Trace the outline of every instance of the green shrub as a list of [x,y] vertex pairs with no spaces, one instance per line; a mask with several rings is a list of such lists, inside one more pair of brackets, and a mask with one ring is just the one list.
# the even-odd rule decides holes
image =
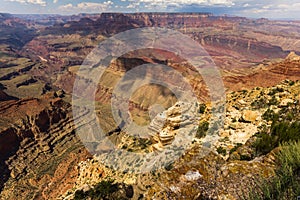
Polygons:
[[222,155],[225,156],[226,154],[226,149],[220,146],[220,147],[217,148],[217,152]]
[[294,81],[290,81],[289,84],[291,86],[292,86],[296,83]]
[[280,92],[284,92],[284,89],[282,88],[277,87],[273,89],[267,94],[271,96],[272,96],[277,93]]
[[268,109],[262,116],[263,119],[267,121],[278,121],[279,117],[279,114],[276,113],[272,110]]
[[251,104],[252,107],[256,109],[266,108],[268,105],[266,98],[262,97],[261,98],[254,100]]
[[281,122],[273,121],[271,128],[270,133],[261,133],[257,135],[258,138],[254,145],[254,146],[256,150],[257,154],[265,154],[270,152],[274,148],[279,146],[279,144],[284,142],[299,141],[300,137],[300,122],[291,122],[285,121]]
[[208,131],[209,127],[209,123],[206,121],[202,122],[201,122],[198,127],[196,135],[196,138],[201,138],[206,136],[206,132]]
[[75,195],[74,200],[79,200],[86,199],[87,196],[88,198],[88,194],[82,190],[77,190],[75,193]]
[[234,146],[235,147],[230,150],[230,154],[231,154],[237,150],[241,145],[242,147],[242,144],[240,143],[238,143]]
[[268,104],[269,106],[274,105],[278,105],[278,102],[275,96],[273,96],[271,100],[270,99]]
[[206,105],[204,104],[200,104],[199,108],[199,112],[200,114],[204,114],[206,109]]
[[103,197],[107,195],[117,191],[118,189],[118,185],[113,183],[115,181],[113,180],[108,180],[106,181],[102,181],[95,186],[93,191],[94,193],[95,194],[99,196],[99,194],[102,198]]
[[254,144],[255,149],[257,154],[266,154],[270,152],[276,145],[273,143],[275,142],[270,134],[266,133],[263,133],[259,134],[257,139],[255,143]]
[[300,186],[299,188],[300,182],[300,142],[293,142],[289,143],[284,143],[280,148],[280,152],[276,156],[278,166],[276,170],[276,176],[268,180],[258,180],[258,186],[249,193],[249,199],[262,200],[284,200],[297,199],[298,196],[300,196]]
[[252,159],[251,156],[245,155],[240,155],[240,160],[249,161]]
[[107,199],[109,196],[111,194],[117,191],[118,189],[118,184],[113,184],[114,180],[110,180],[112,179],[108,180],[105,180],[100,182],[94,186],[94,188],[86,192],[85,192],[82,190],[78,190],[75,192],[75,196],[74,199],[76,200],[87,199],[88,197],[92,199],[103,199],[103,198]]

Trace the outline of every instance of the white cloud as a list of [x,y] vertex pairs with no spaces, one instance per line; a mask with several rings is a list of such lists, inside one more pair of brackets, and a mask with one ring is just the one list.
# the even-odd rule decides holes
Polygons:
[[167,10],[167,8],[172,8],[176,7],[178,8],[184,6],[190,5],[209,6],[219,6],[219,5],[223,6],[227,6],[229,7],[235,5],[233,1],[231,0],[129,0],[127,1],[132,2],[126,7],[128,8],[132,8],[136,9],[140,7],[142,10],[143,8],[152,9]]
[[42,0],[5,0],[8,1],[13,2],[17,2],[25,4],[34,4],[44,6],[46,6],[46,1]]
[[57,0],[53,0],[53,3],[57,3],[59,1]]
[[[299,0],[270,0],[266,1],[258,0],[121,0],[113,2],[113,0],[105,0],[106,2],[99,3],[87,2],[76,3],[63,5],[58,8],[65,14],[84,12],[88,13],[95,12],[105,12],[145,11],[184,11],[195,10],[200,7],[202,11],[208,8],[209,12],[213,12],[213,9],[217,7],[222,9],[216,10],[217,15],[224,7],[224,13],[248,17],[254,17],[261,18],[259,17],[274,18],[299,18],[300,5]],[[47,0],[7,0],[11,1],[27,2],[31,1],[39,2]],[[60,0],[52,0],[55,2]]]
[[257,4],[253,4],[246,7],[246,9],[240,11],[235,14],[251,17],[256,17],[277,18],[294,18],[299,15],[300,5],[300,3],[295,1],[291,2],[288,2],[284,0],[276,2],[269,3],[271,2],[263,2],[265,3],[259,5]]
[[208,2],[212,5],[220,5],[231,6],[235,4],[230,0],[211,0]]
[[113,4],[114,4],[113,2],[109,0],[102,3],[84,2],[82,2],[76,5],[68,4],[63,5],[59,7],[59,11],[60,10],[64,12],[71,12],[75,13],[80,12],[102,12],[107,11],[111,9]]
[[292,4],[280,4],[276,7],[279,9],[282,8],[280,9],[285,9],[291,11],[299,11],[300,9],[300,3],[294,3]]
[[191,5],[195,4],[196,5],[223,5],[227,6],[229,5],[233,5],[233,2],[230,0],[137,0],[140,2],[147,3],[153,5],[165,5],[167,6],[168,4],[185,5]]
[[64,10],[72,9],[73,7],[73,5],[69,3],[70,4],[66,4],[59,7],[59,9]]
[[140,2],[132,2],[134,3],[130,3],[126,8],[133,9],[138,9],[140,5]]

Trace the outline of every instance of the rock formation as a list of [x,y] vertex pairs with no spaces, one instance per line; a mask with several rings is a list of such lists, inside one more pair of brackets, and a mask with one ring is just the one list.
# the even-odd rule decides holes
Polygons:
[[[190,125],[192,128],[198,121],[198,103],[192,103],[178,102],[173,106],[169,108],[169,109],[158,115],[151,121],[149,128],[149,135],[151,136],[155,143],[153,146],[153,150],[161,150],[163,147],[172,143],[177,134],[184,135],[184,128]],[[188,130],[192,132],[192,129]]]
[[[85,150],[75,134],[70,113],[70,106],[61,99],[53,97],[50,93],[39,99],[33,98],[29,99],[2,101],[1,104],[0,136],[0,141],[1,181],[0,185],[2,190],[1,195],[1,199],[36,198],[43,198],[47,199],[56,197],[58,195],[63,193],[73,185],[72,181],[77,172],[73,169],[79,161],[86,158],[88,154]],[[23,189],[31,187],[31,189]]]

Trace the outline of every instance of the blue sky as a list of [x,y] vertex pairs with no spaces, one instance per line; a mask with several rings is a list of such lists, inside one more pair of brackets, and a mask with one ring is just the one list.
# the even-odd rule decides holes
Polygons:
[[65,14],[65,15],[81,13],[121,12],[197,12],[204,11],[211,12],[215,14],[225,14],[259,18],[263,17],[267,18],[288,19],[300,19],[300,0],[217,0],[0,0],[1,5],[0,12],[24,14]]

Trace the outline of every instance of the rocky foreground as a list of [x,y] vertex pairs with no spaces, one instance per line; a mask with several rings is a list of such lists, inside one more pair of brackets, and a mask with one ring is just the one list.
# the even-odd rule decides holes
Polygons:
[[[261,178],[266,179],[274,177],[277,166],[276,155],[278,151],[278,144],[268,148],[261,146],[261,137],[265,134],[271,134],[275,123],[288,122],[293,123],[298,120],[300,109],[300,82],[285,80],[281,84],[268,88],[259,87],[252,89],[229,93],[227,98],[224,124],[224,128],[212,130],[208,128],[215,124],[211,124],[206,128],[204,127],[209,118],[212,109],[209,105],[205,105],[205,110],[201,115],[200,123],[197,133],[190,146],[179,159],[175,159],[162,168],[153,170],[149,173],[143,173],[139,174],[115,170],[107,165],[102,154],[79,164],[79,172],[76,185],[61,198],[66,199],[81,198],[89,196],[93,199],[97,195],[90,191],[97,190],[99,183],[110,182],[120,189],[111,192],[105,197],[129,199],[133,197],[137,199],[142,197],[146,199],[231,199],[249,199],[249,193],[258,190],[257,185]],[[173,130],[177,126],[171,123],[153,136],[153,143],[144,144],[150,151],[161,151],[168,146],[176,135],[176,131],[169,131],[167,135],[164,129]],[[205,147],[206,137],[211,131],[218,136],[218,140],[209,148]],[[139,151],[135,139],[124,136],[132,152]],[[123,162],[123,166],[138,166],[138,162],[128,163]],[[272,115],[279,115],[276,122],[272,119]],[[167,112],[171,115],[175,110],[171,107]],[[293,113],[294,117],[288,119],[284,119]],[[288,137],[280,139],[288,141]],[[128,187],[131,191],[129,196]],[[275,137],[281,136],[273,136],[276,144]]]

